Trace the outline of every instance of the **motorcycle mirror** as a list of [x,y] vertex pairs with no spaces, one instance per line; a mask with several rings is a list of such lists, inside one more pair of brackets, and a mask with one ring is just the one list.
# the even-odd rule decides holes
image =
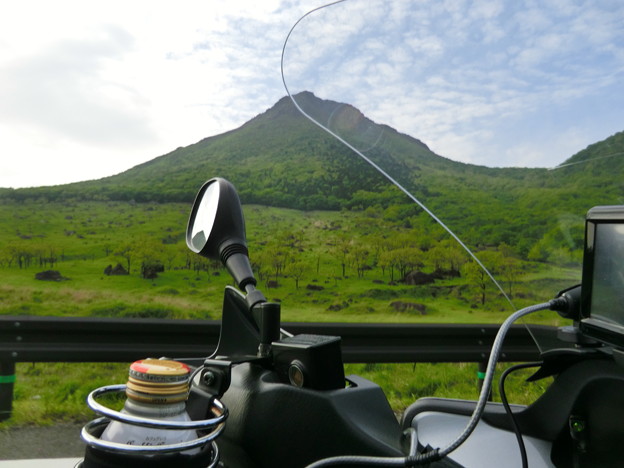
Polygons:
[[200,188],[193,205],[187,228],[186,237],[187,246],[194,252],[207,258],[221,261],[235,280],[240,289],[245,290],[247,286],[255,286],[256,282],[249,260],[246,242],[245,227],[240,201],[234,186],[228,181],[222,178],[214,178],[209,180]]

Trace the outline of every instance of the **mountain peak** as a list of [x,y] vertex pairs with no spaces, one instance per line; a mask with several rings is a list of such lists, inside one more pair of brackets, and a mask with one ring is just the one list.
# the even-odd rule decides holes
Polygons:
[[301,112],[296,107],[293,103],[293,99],[307,114],[315,118],[319,118],[325,121],[338,106],[345,106],[345,104],[329,100],[325,100],[318,97],[313,93],[309,91],[303,91],[291,96],[287,95],[278,100],[273,106],[257,117],[267,117],[271,118],[277,116],[290,118],[295,117],[302,118]]
[[[163,202],[192,200],[196,190],[206,180],[215,176],[225,177],[235,184],[244,202],[304,209],[335,209],[353,206],[365,206],[378,199],[381,205],[393,202],[386,179],[339,141],[322,132],[299,112],[289,96],[285,96],[267,110],[235,130],[206,138],[194,144],[180,148],[114,176],[98,180],[58,186],[0,192],[0,196],[18,199],[30,198],[156,201]],[[509,193],[518,183],[542,185],[561,182],[543,178],[542,169],[497,169],[464,164],[436,155],[425,144],[386,125],[375,123],[352,105],[320,98],[307,90],[293,96],[300,107],[320,124],[341,136],[415,194],[427,197],[435,201],[452,198],[450,203],[461,204],[463,193],[487,193],[504,185]],[[604,158],[619,152],[624,144],[623,133],[589,148],[591,154],[578,154],[572,161],[582,158],[597,166],[621,160]],[[456,186],[455,193],[448,189]]]
[[370,119],[357,108],[350,104],[317,97],[313,92],[303,91],[291,96],[285,96],[270,108],[245,124],[244,126],[256,124],[258,121],[263,122],[270,120],[280,119],[284,125],[303,122],[305,118],[292,101],[294,100],[305,113],[323,127],[336,133],[351,143],[356,143],[365,135],[370,135],[376,133],[386,132],[398,135],[410,140],[424,149],[430,151],[427,145],[416,138],[399,132],[395,129],[387,125],[377,123]]

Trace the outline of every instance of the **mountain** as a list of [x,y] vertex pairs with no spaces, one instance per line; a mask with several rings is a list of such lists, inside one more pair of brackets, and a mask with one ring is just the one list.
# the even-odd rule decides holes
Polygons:
[[[304,118],[294,106],[289,98],[285,97],[268,110],[235,130],[201,140],[197,143],[171,152],[117,175],[97,180],[64,185],[11,191],[8,196],[15,198],[45,197],[49,199],[68,198],[86,199],[152,201],[191,201],[197,189],[205,180],[218,175],[229,179],[235,184],[244,202],[307,209],[321,208],[338,209],[348,201],[359,188],[366,187],[372,191],[382,191],[386,182],[377,172],[354,155],[349,149]],[[357,126],[375,128],[391,135],[412,155],[444,170],[444,166],[459,167],[456,163],[436,156],[422,143],[385,126],[376,125],[354,108],[340,103],[318,99],[311,93],[300,93],[296,98],[310,113],[322,120],[332,119],[340,125],[357,123],[350,131],[355,132]]]
[[[289,98],[285,97],[268,110],[235,130],[201,140],[197,143],[171,152],[117,175],[93,181],[33,189],[23,189],[7,192],[14,198],[44,196],[48,198],[113,199],[144,201],[190,201],[199,185],[208,178],[218,175],[228,178],[236,185],[245,201],[298,208],[338,208],[360,188],[366,187],[371,191],[378,191],[387,183],[377,173],[342,144],[314,125],[300,114]],[[373,123],[352,106],[316,98],[312,93],[305,92],[296,96],[297,101],[313,116],[323,122],[331,121],[333,128],[338,130],[351,141],[361,142],[362,136],[383,134],[384,144],[373,149],[371,157],[383,160],[383,166],[394,172],[403,172],[407,169],[421,173],[432,172],[445,174],[463,172],[465,165],[437,156],[421,142],[409,136],[401,134],[390,127]]]
[[[237,188],[243,202],[301,209],[362,209],[373,206],[380,208],[395,207],[395,216],[406,218],[420,214],[420,209],[373,168],[347,147],[302,116],[289,98],[285,96],[272,107],[235,130],[207,138],[154,159],[117,175],[97,180],[52,187],[0,191],[0,198],[19,200],[35,197],[50,200],[123,200],[167,202],[190,202],[201,184],[210,177],[219,176],[229,179]],[[435,154],[422,142],[385,125],[373,122],[351,105],[320,99],[307,91],[296,95],[296,100],[305,111],[364,152],[366,156],[389,173],[435,213],[441,213],[447,224],[472,230],[473,243],[483,236],[484,225],[490,227],[487,243],[521,244],[518,226],[526,226],[521,233],[532,242],[546,231],[556,228],[556,218],[564,210],[573,210],[578,215],[584,214],[588,208],[607,199],[621,202],[624,193],[623,180],[613,183],[613,173],[624,173],[624,158],[608,156],[624,151],[624,131],[589,147],[570,158],[557,170],[514,168],[490,168],[456,162]]]
[[[18,199],[34,197],[148,201],[191,201],[197,189],[206,180],[217,175],[230,179],[239,191],[244,202],[257,203],[303,209],[336,209],[351,204],[355,194],[363,189],[372,195],[389,191],[386,179],[338,141],[303,117],[288,97],[284,97],[271,108],[235,130],[207,138],[137,166],[117,175],[97,180],[35,189],[4,190],[0,196]],[[295,96],[300,106],[318,121],[322,122],[359,148],[366,149],[366,155],[418,196],[434,199],[443,194],[450,195],[448,188],[461,186],[459,201],[464,199],[465,191],[476,190],[498,198],[516,188],[562,187],[561,183],[545,169],[509,168],[490,168],[456,162],[435,154],[422,142],[385,125],[374,123],[350,105],[318,98],[308,91]],[[585,159],[593,159],[593,155],[624,148],[624,137],[619,134],[579,153],[565,162],[571,165],[559,171],[578,175],[585,172],[583,165],[574,166]]]

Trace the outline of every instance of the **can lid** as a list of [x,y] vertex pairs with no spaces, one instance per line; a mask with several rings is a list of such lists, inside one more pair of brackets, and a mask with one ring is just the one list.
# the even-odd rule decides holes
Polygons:
[[129,372],[129,376],[133,379],[147,382],[169,384],[169,383],[184,382],[188,380],[190,375],[190,368],[185,364],[177,361],[169,360],[163,360],[150,358],[136,361],[130,366]]
[[176,361],[151,358],[137,361],[130,366],[126,392],[127,397],[135,401],[154,404],[167,404],[185,401],[188,396],[190,375],[191,370],[186,364]]

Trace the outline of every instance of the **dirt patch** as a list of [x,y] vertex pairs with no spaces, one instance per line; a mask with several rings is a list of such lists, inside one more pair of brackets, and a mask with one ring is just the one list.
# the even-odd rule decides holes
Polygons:
[[108,265],[105,269],[103,273],[109,276],[112,275],[127,275],[129,274],[127,270],[119,263],[117,263],[114,268],[112,265]]
[[59,281],[68,280],[68,278],[62,276],[60,272],[55,270],[45,270],[47,271],[40,272],[35,274],[35,279],[45,281]]
[[409,302],[397,301],[393,301],[390,305],[395,311],[400,312],[407,312],[405,311],[413,312],[417,312],[422,315],[426,315],[426,307],[424,304]]
[[405,276],[404,281],[405,285],[421,285],[430,284],[434,282],[436,278],[436,276],[432,274],[425,273],[420,271],[412,271]]

